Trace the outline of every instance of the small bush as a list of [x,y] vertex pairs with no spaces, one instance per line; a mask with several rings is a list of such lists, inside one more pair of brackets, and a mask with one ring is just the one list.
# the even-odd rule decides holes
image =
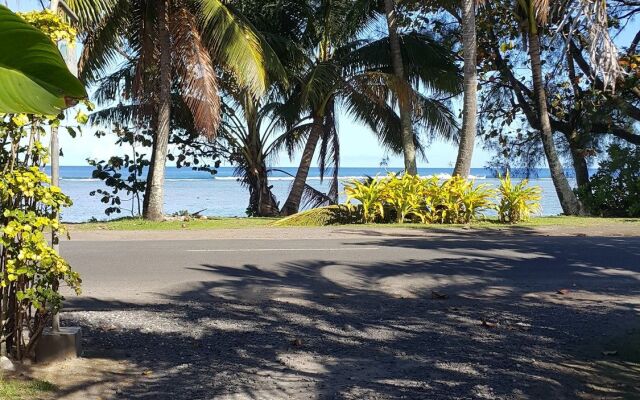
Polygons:
[[589,187],[580,187],[577,192],[580,199],[591,214],[604,217],[640,217],[640,147],[631,148],[615,144],[608,147],[608,159],[602,162],[598,171],[591,179]]
[[506,177],[500,177],[500,185],[499,189],[500,197],[500,201],[498,207],[498,216],[501,223],[517,223],[529,220],[532,214],[540,211],[541,189],[538,187],[528,187],[528,180],[524,179],[520,183],[513,185],[510,175],[507,171]]
[[378,199],[380,204],[387,204],[394,212],[397,223],[403,223],[408,216],[419,211],[424,206],[424,182],[420,177],[405,174],[401,177],[391,174],[383,181],[385,188],[382,199]]
[[460,177],[453,177],[438,185],[436,181],[428,180],[426,194],[431,212],[431,221],[446,224],[465,224],[483,217],[485,211],[493,208],[493,204],[491,200],[495,192],[486,185],[482,185],[474,186],[474,182]]
[[350,181],[345,187],[345,192],[347,196],[347,204],[350,205],[350,200],[356,200],[361,203],[363,219],[365,223],[370,223],[375,221],[377,216],[384,217],[384,208],[382,200],[385,196],[387,188],[387,180],[376,177],[367,179],[363,182],[355,179]]

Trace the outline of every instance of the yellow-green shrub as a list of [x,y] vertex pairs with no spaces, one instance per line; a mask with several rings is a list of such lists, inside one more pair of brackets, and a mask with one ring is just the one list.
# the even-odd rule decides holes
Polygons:
[[351,200],[356,200],[360,202],[362,207],[362,213],[365,224],[374,222],[377,216],[384,217],[384,201],[388,180],[375,177],[362,181],[354,179],[345,185],[345,192],[347,196],[347,205],[351,205]]
[[526,179],[515,185],[513,184],[509,172],[505,177],[501,177],[499,190],[500,196],[500,201],[498,207],[498,216],[501,223],[516,223],[529,220],[533,213],[540,212],[541,208],[539,203],[541,199],[541,189],[538,187],[529,187]]
[[406,174],[401,177],[391,173],[385,180],[385,190],[383,193],[383,202],[389,205],[395,212],[397,223],[403,223],[409,214],[419,211],[424,205],[424,191],[423,180],[419,177]]
[[362,204],[363,216],[363,222],[370,223],[378,219],[387,222],[391,220],[390,216],[394,214],[396,222],[402,223],[407,219],[418,220],[423,223],[468,223],[481,217],[484,211],[495,207],[491,201],[495,192],[486,185],[475,186],[473,181],[458,177],[451,178],[441,183],[437,177],[425,178],[407,175],[399,176],[391,174],[384,178],[376,178],[365,181],[351,180],[345,184],[345,191],[347,195],[347,203],[352,207],[351,200],[357,200]]
[[441,184],[437,181],[430,180],[427,186],[426,193],[428,199],[431,205],[431,222],[436,222],[446,224],[459,224],[468,223],[483,216],[483,212],[494,207],[491,200],[495,192],[486,185],[481,185],[475,186],[473,181],[456,176],[444,181]]

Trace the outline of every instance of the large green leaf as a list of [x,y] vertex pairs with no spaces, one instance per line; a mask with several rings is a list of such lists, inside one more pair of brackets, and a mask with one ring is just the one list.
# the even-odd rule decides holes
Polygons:
[[81,99],[87,97],[86,90],[82,84],[68,69],[56,45],[42,32],[29,24],[5,7],[0,5],[0,113],[57,114],[73,100]]

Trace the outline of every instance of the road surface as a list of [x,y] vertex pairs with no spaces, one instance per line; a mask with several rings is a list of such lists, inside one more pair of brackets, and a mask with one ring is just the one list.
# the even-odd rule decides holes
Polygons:
[[62,243],[62,253],[83,277],[83,296],[69,298],[63,320],[83,326],[88,360],[117,361],[121,371],[99,364],[107,378],[87,380],[65,390],[65,395],[102,398],[233,399],[291,399],[484,398],[495,399],[554,398],[607,398],[640,390],[640,357],[624,346],[636,336],[640,311],[640,237],[547,236],[493,232],[345,231],[338,234],[301,229],[241,237],[199,240],[146,240],[144,232],[121,240],[76,240]]

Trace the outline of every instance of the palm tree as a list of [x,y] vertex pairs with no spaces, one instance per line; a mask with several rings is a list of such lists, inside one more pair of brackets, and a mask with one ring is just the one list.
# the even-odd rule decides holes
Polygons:
[[393,68],[396,80],[397,94],[400,115],[401,131],[403,147],[405,170],[406,174],[417,175],[416,150],[414,140],[413,126],[410,99],[410,94],[411,90],[405,72],[404,63],[402,58],[401,47],[398,30],[395,0],[384,0],[386,18],[388,29]]
[[[457,93],[461,82],[449,51],[440,45],[428,34],[414,33],[399,35],[400,53],[407,85],[398,80],[389,51],[391,47],[389,37],[361,39],[361,32],[380,16],[371,3],[363,0],[335,2],[331,0],[323,0],[317,10],[316,25],[311,33],[314,52],[306,52],[306,66],[296,79],[296,83],[288,95],[287,117],[296,145],[303,148],[301,160],[289,195],[281,211],[285,216],[298,212],[303,196],[305,184],[315,152],[320,147],[321,178],[324,178],[324,167],[332,166],[333,176],[329,197],[337,198],[337,176],[340,151],[337,124],[337,107],[341,106],[351,117],[367,126],[376,134],[383,145],[398,154],[405,151],[400,119],[395,110],[401,97],[406,95],[412,123],[428,132],[451,138],[456,130],[453,114],[444,103],[423,93],[421,89],[427,90],[434,96]],[[418,151],[422,151],[416,134],[411,137]]]
[[462,0],[462,36],[464,59],[464,86],[462,131],[461,132],[457,158],[453,174],[465,177],[469,176],[475,143],[477,120],[477,87],[478,83],[477,72],[477,56],[476,17],[475,13],[477,0]]
[[163,219],[163,193],[165,166],[171,126],[171,93],[178,92],[192,113],[194,126],[199,133],[210,138],[214,138],[220,119],[220,108],[218,74],[213,65],[222,66],[238,85],[245,88],[254,95],[261,95],[265,89],[265,43],[248,22],[223,0],[133,0],[73,0],[68,3],[77,11],[87,32],[80,64],[80,76],[86,83],[94,83],[112,69],[114,64],[123,59],[134,67],[135,75],[130,87],[122,88],[124,100],[140,105],[139,114],[147,112],[155,131],[144,205],[144,218],[158,220]]
[[250,198],[247,212],[248,216],[265,217],[272,217],[280,215],[277,201],[271,190],[268,180],[268,164],[270,160],[275,158],[278,148],[277,132],[278,128],[277,120],[273,115],[279,104],[275,101],[270,101],[268,97],[257,103],[245,90],[232,96],[226,96],[223,105],[224,112],[219,134],[218,141],[224,144],[221,148],[226,153],[226,157],[236,166],[236,176],[240,176],[241,183],[249,190]]
[[541,129],[541,139],[553,182],[564,214],[569,215],[579,215],[584,214],[584,209],[570,186],[566,176],[554,142],[547,105],[547,99],[542,74],[541,51],[539,31],[540,27],[546,24],[549,13],[549,1],[523,0],[517,0],[517,10],[523,21],[524,33],[527,39],[531,64],[534,92]]

